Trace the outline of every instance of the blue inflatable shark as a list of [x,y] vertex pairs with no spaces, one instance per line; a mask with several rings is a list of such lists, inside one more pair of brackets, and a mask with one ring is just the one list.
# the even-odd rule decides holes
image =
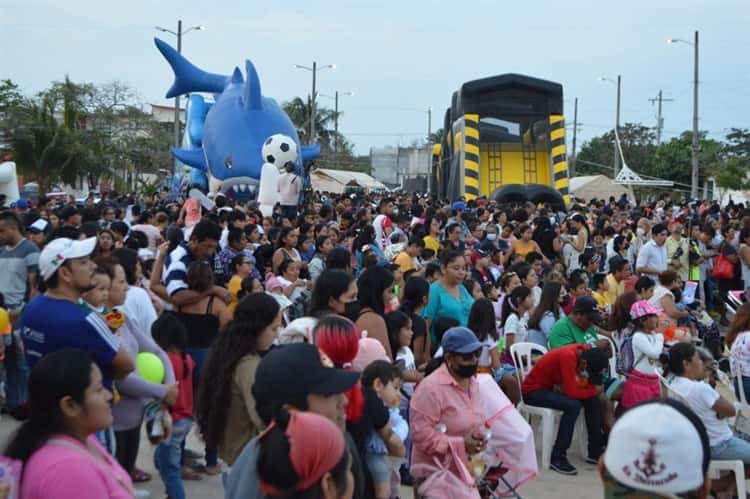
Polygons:
[[[182,148],[171,148],[172,152],[179,161],[197,170],[191,174],[191,182],[200,182],[203,173],[207,176],[209,192],[215,193],[219,191],[243,200],[256,196],[263,161],[261,150],[267,138],[275,134],[283,134],[292,138],[297,144],[297,150],[301,152],[297,167],[300,173],[303,162],[317,158],[320,153],[319,145],[301,146],[295,127],[287,115],[275,100],[262,95],[260,81],[255,68],[249,59],[245,61],[246,81],[237,66],[231,76],[209,73],[194,66],[171,46],[160,39],[155,39],[155,44],[174,72],[175,80],[165,97],[170,98],[192,92],[208,92],[214,94],[215,103],[208,103],[199,95],[191,95],[186,116],[186,130]],[[175,176],[175,184],[180,180]]]

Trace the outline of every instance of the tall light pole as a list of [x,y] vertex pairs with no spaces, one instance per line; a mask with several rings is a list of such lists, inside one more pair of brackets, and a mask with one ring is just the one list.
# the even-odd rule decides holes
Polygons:
[[348,96],[353,96],[354,92],[349,91],[343,92],[339,92],[338,89],[335,93],[334,97],[322,93],[318,95],[329,98],[333,98],[335,103],[334,118],[334,125],[335,129],[334,140],[334,165],[338,167],[338,154],[339,136],[338,132],[339,124],[338,126],[339,114],[339,97]]
[[[201,25],[194,26],[182,32],[182,21],[178,19],[177,32],[159,26],[155,26],[156,30],[172,34],[177,37],[177,49],[178,53],[181,53],[182,45],[182,36],[194,30],[205,30],[205,27]],[[174,146],[178,148],[180,147],[180,97],[178,94],[175,98],[174,121]]]
[[334,69],[336,68],[335,64],[329,64],[318,67],[316,62],[314,60],[312,67],[296,64],[294,66],[295,68],[310,71],[312,74],[312,88],[311,101],[310,124],[310,136],[308,140],[308,144],[313,144],[315,141],[315,134],[316,98],[316,82],[317,72],[326,69]]
[[698,86],[699,82],[698,78],[699,72],[699,33],[696,29],[694,33],[694,42],[677,38],[671,38],[667,39],[667,43],[671,44],[676,43],[685,43],[694,47],[694,58],[693,103],[693,129],[691,151],[691,199],[698,199],[699,169],[699,162],[698,155],[700,148],[698,134]]
[[619,141],[620,106],[621,102],[621,75],[618,75],[616,80],[603,76],[598,78],[599,81],[606,81],[615,84],[617,88],[616,113],[615,131],[614,150],[614,161],[613,165],[614,169],[614,177],[616,178],[619,171],[620,158],[619,151],[620,146]]

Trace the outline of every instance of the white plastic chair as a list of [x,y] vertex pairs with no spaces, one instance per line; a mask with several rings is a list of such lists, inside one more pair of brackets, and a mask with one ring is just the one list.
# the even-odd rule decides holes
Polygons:
[[[524,402],[522,392],[521,397],[517,410],[528,417],[534,415],[541,417],[541,435],[542,441],[541,460],[543,469],[548,469],[550,465],[552,448],[556,437],[556,419],[562,416],[562,411],[553,409],[530,405]],[[511,344],[510,352],[516,372],[519,387],[532,368],[532,352],[538,352],[545,354],[549,351],[546,348],[535,343],[525,342]],[[579,439],[582,456],[586,451],[586,442]],[[577,429],[581,427],[580,416],[576,423]],[[585,424],[583,427],[585,432]]]
[[[736,491],[737,497],[746,497],[746,487],[744,465],[743,460],[711,460],[709,464],[709,477],[718,479],[721,471],[733,471],[736,483]],[[658,375],[663,389],[668,397],[679,401],[689,406],[687,399],[685,395],[674,389],[663,376]],[[744,394],[744,390],[740,390],[743,399],[745,398]]]

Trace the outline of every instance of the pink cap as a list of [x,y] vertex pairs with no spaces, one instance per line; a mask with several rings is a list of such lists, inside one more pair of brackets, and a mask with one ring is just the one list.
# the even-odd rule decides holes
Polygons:
[[357,354],[352,362],[352,368],[356,371],[362,372],[371,362],[378,360],[383,360],[390,361],[384,347],[378,340],[366,337],[366,332],[362,332],[363,336],[359,341],[359,348]]
[[280,282],[276,276],[272,276],[266,279],[266,291],[271,292],[276,288],[283,288],[282,284]]
[[630,315],[632,319],[638,319],[644,317],[648,315],[658,315],[659,311],[654,307],[646,300],[641,300],[634,303],[631,307],[630,311]]

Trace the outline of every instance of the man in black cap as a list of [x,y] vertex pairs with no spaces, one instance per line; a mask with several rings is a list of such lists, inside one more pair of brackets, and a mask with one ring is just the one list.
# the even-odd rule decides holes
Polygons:
[[577,474],[576,468],[567,461],[566,453],[571,443],[574,427],[581,409],[584,408],[588,437],[588,456],[585,462],[596,465],[601,454],[602,438],[601,427],[602,413],[599,395],[605,372],[609,364],[608,353],[599,348],[592,348],[587,345],[573,344],[553,350],[542,356],[523,381],[522,388],[524,402],[530,405],[549,408],[562,411],[557,437],[551,453],[550,468],[562,474],[573,475]]
[[[347,403],[346,392],[352,388],[359,378],[359,373],[333,368],[331,361],[310,344],[301,343],[289,345],[273,350],[264,356],[257,369],[252,392],[256,402],[256,411],[266,425],[270,424],[277,410],[282,406],[316,413],[326,417],[335,423],[345,432],[346,440],[352,459],[351,465],[355,481],[354,497],[367,497],[364,488],[364,470],[354,443],[346,431],[345,411]],[[266,498],[260,489],[260,482],[257,475],[258,441],[257,436],[247,444],[233,466],[225,481],[225,499]]]

